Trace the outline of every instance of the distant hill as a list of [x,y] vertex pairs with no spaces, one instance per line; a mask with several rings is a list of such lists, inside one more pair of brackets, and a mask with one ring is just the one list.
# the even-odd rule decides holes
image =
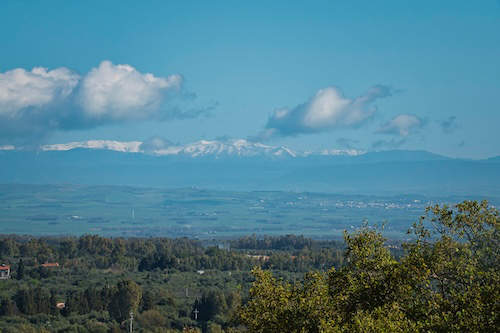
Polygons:
[[206,141],[184,146],[167,145],[158,150],[177,148],[177,153],[142,152],[142,143],[134,142],[130,144],[107,142],[104,148],[96,144],[92,147],[73,144],[54,146],[38,151],[0,150],[0,183],[51,184],[67,183],[97,185],[123,185],[169,187],[179,187],[192,186],[217,189],[240,190],[283,190],[316,191],[368,194],[392,194],[417,193],[433,195],[479,195],[500,196],[500,157],[483,160],[453,159],[423,151],[411,151],[399,150],[363,153],[335,151],[312,153],[296,152],[284,147],[273,147],[241,140],[234,140],[230,142]]
[[370,152],[357,156],[357,160],[367,162],[373,163],[382,162],[401,162],[424,161],[450,160],[450,158],[440,155],[424,151],[393,150],[387,150],[389,151]]
[[497,157],[492,157],[485,160],[487,162],[500,163],[500,156],[495,156]]

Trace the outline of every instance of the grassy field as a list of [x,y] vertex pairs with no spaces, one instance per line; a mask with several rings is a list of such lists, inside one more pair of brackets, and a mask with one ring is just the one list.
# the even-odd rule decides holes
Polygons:
[[340,238],[343,230],[355,228],[366,220],[372,223],[386,222],[385,233],[392,238],[403,238],[408,227],[423,213],[426,206],[432,203],[456,203],[463,198],[430,198],[419,196],[382,197],[290,192],[242,192],[202,190],[193,188],[175,189],[162,189],[108,186],[46,185],[0,185],[0,234],[58,235],[63,234],[79,235],[89,233],[117,237],[150,236],[185,237],[205,239],[233,237],[246,234],[301,234],[316,238]]

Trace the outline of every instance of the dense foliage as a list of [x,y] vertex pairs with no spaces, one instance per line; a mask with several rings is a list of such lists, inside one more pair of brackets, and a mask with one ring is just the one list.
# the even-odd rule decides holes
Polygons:
[[[341,264],[343,259],[342,251],[343,243],[332,241],[316,241],[299,236],[290,235],[258,239],[254,236],[232,241],[229,243],[236,245],[233,251],[203,244],[199,241],[182,238],[178,239],[160,238],[107,238],[96,235],[85,235],[81,237],[36,237],[8,235],[0,238],[0,258],[9,263],[22,266],[21,270],[24,275],[24,263],[33,266],[46,262],[60,262],[65,268],[82,269],[106,269],[117,267],[128,270],[151,271],[158,269],[176,269],[182,271],[189,271],[205,269],[228,270],[250,270],[256,263],[257,256],[251,256],[254,252],[246,250],[269,250],[257,253],[267,255],[263,268],[275,268],[288,271],[305,271]],[[40,269],[29,273],[34,276],[47,274],[46,270]]]
[[499,218],[498,211],[488,207],[487,203],[465,201],[454,208],[434,206],[427,209],[427,214],[411,229],[414,239],[404,244],[405,253],[398,262],[384,244],[385,240],[379,232],[366,226],[353,234],[345,234],[346,247],[346,264],[339,269],[332,268],[328,273],[309,273],[301,283],[294,284],[271,277],[271,273],[258,268],[253,271],[256,279],[250,291],[250,299],[239,314],[239,319],[253,332],[484,332],[497,332],[500,322],[500,275]]
[[[30,327],[58,331],[79,331],[92,327],[91,331],[124,329],[128,322],[130,310],[135,313],[135,326],[137,330],[148,331],[174,329],[179,330],[185,327],[197,326],[213,331],[218,327],[227,327],[233,324],[232,319],[247,292],[252,280],[250,270],[256,266],[273,270],[287,279],[298,279],[308,270],[341,265],[343,245],[337,242],[320,242],[293,235],[265,238],[278,247],[269,246],[264,250],[240,247],[229,251],[228,242],[220,241],[203,242],[188,239],[148,238],[107,238],[94,235],[85,235],[81,237],[37,237],[8,235],[0,237],[0,263],[10,264],[12,271],[12,279],[0,281],[0,330],[16,332],[26,330]],[[64,308],[56,308],[57,303],[64,303]],[[309,246],[296,247],[303,241]],[[46,262],[59,265],[45,267]],[[194,310],[200,313],[195,320]]]

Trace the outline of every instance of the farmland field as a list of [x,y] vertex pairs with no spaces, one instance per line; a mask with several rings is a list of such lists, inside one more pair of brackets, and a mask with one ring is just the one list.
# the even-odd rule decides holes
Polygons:
[[463,198],[434,198],[412,195],[385,197],[350,195],[262,191],[243,192],[203,190],[194,188],[172,189],[141,188],[118,186],[38,185],[0,185],[0,234],[62,235],[97,234],[118,237],[146,237],[155,236],[204,238],[229,238],[250,233],[271,235],[290,234],[301,234],[316,238],[339,238],[344,230],[360,226],[365,220],[372,224],[385,222],[385,234],[391,238],[402,238],[411,224],[423,213],[426,206],[435,203],[457,203]]

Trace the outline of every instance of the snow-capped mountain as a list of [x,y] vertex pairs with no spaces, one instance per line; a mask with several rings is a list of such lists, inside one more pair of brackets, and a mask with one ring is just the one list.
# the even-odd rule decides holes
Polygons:
[[132,152],[134,153],[141,152],[140,147],[142,142],[138,141],[122,142],[118,141],[106,140],[88,140],[90,141],[75,142],[71,142],[63,144],[57,144],[45,145],[41,146],[41,150],[46,151],[65,151],[74,149],[78,148],[93,149],[100,149],[117,151],[122,152]]
[[202,140],[192,143],[184,145],[173,145],[153,151],[154,154],[159,155],[185,155],[193,157],[214,156],[218,157],[227,156],[238,156],[242,157],[263,156],[297,157],[298,155],[295,151],[283,146],[271,146],[249,141],[244,139],[232,139],[230,140],[221,141],[215,140]]
[[[108,150],[131,153],[143,153],[161,156],[171,155],[193,157],[227,157],[231,156],[240,157],[254,157],[258,156],[279,157],[305,157],[313,155],[325,155],[336,156],[340,155],[355,156],[363,154],[365,152],[352,149],[348,150],[340,150],[336,149],[324,150],[317,152],[303,152],[295,151],[285,146],[273,146],[242,139],[208,140],[202,140],[183,145],[179,144],[174,144],[166,140],[159,138],[154,138],[145,142],[137,141],[130,141],[126,142],[107,140],[94,140],[78,142],[72,142],[61,144],[53,144],[40,146],[42,151],[66,151],[78,148]],[[15,148],[9,145],[10,150]]]
[[358,156],[366,153],[366,152],[362,150],[350,149],[343,150],[339,149],[325,149],[320,152],[320,155],[335,156],[343,155],[352,156]]
[[297,152],[282,146],[273,146],[241,139],[203,140],[185,145],[177,144],[156,138],[145,142],[135,141],[126,142],[98,140],[47,145],[37,150],[22,147],[0,146],[0,183],[37,184],[76,184],[148,186],[169,188],[182,187],[192,187],[241,190],[282,190],[382,194],[420,193],[444,195],[473,194],[484,199],[484,193],[500,198],[500,159],[478,161],[455,159],[423,151],[410,151],[402,150],[360,153],[356,151],[331,150],[314,152]]
[[1,147],[0,145],[0,150],[6,150],[4,151],[15,150],[16,148],[16,147],[12,145],[2,145]]

